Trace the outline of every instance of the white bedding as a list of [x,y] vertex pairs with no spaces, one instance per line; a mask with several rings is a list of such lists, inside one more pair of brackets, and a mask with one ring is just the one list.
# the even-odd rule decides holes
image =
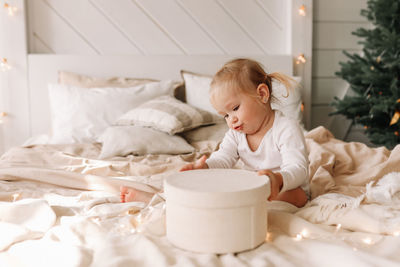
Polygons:
[[313,200],[301,209],[282,202],[269,203],[268,234],[264,244],[253,250],[235,254],[216,255],[192,253],[173,247],[164,236],[163,211],[163,202],[153,203],[150,208],[139,202],[119,203],[118,186],[123,184],[154,192],[161,188],[163,178],[175,172],[184,164],[212,151],[217,145],[217,141],[201,141],[191,143],[198,151],[187,155],[150,155],[137,157],[131,156],[109,160],[96,160],[100,150],[100,144],[60,145],[41,145],[14,148],[3,155],[0,161],[0,266],[320,266],[398,266],[400,262],[398,250],[400,246],[400,146],[389,152],[383,148],[373,149],[357,143],[345,143],[335,139],[329,132],[320,127],[309,132],[306,139],[310,155],[311,188]]

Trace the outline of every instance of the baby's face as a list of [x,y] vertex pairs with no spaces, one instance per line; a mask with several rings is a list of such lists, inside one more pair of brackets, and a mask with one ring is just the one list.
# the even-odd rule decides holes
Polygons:
[[257,133],[261,129],[269,115],[269,112],[265,105],[255,96],[243,93],[229,94],[229,90],[221,90],[218,92],[212,94],[211,101],[217,112],[224,117],[229,127],[234,130],[250,135]]

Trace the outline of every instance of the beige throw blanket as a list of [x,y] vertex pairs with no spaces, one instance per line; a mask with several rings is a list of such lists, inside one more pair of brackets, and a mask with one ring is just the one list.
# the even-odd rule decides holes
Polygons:
[[365,185],[372,181],[376,181],[387,173],[400,171],[400,144],[390,151],[383,147],[375,148],[371,148],[362,143],[350,142],[345,142],[335,139],[329,131],[322,127],[319,127],[307,133],[306,138],[307,146],[309,151],[310,167],[310,183],[313,198],[328,192],[335,192],[355,196],[359,195],[365,191]]
[[[100,144],[56,145],[43,145],[13,148],[2,156],[0,160],[0,180],[29,180],[43,182],[72,188],[90,190],[101,190],[116,192],[121,184],[133,186],[146,191],[154,192],[162,187],[163,178],[177,171],[183,165],[198,158],[202,155],[211,153],[217,143],[204,141],[193,143],[198,152],[179,156],[164,155],[131,156],[109,160],[97,160],[100,150]],[[360,143],[348,143],[335,139],[329,131],[322,127],[318,127],[308,133],[306,137],[310,163],[310,181],[312,198],[330,192],[340,193],[356,197],[365,191],[365,185],[371,181],[375,181],[388,173],[400,170],[400,145],[390,151],[382,147],[372,148]]]

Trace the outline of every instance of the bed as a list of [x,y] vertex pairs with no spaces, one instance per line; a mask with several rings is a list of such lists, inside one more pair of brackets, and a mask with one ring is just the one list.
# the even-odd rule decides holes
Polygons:
[[[24,72],[29,106],[29,134],[22,145],[16,145],[6,151],[0,159],[0,266],[343,266],[398,266],[400,259],[398,252],[400,241],[400,146],[390,151],[382,147],[372,148],[360,143],[339,141],[324,127],[310,129],[311,105],[311,22],[305,25],[305,34],[300,32],[296,15],[293,24],[284,35],[299,46],[290,46],[289,53],[251,54],[247,53],[136,55],[43,54],[23,52],[26,68]],[[204,101],[211,75],[226,61],[239,56],[253,58],[265,65],[268,71],[280,71],[300,79],[303,86],[281,108],[290,107],[296,111],[288,110],[304,127],[310,163],[311,199],[303,209],[278,201],[268,203],[268,228],[264,243],[255,249],[238,253],[218,254],[203,254],[182,250],[171,245],[165,235],[165,201],[160,193],[164,179],[178,171],[180,167],[214,151],[218,146],[227,128]],[[151,202],[120,202],[119,188],[122,184],[156,194]],[[167,111],[151,113],[148,109],[138,110],[141,105],[153,101],[151,107],[182,105],[186,114],[193,114],[190,123]],[[57,11],[61,1],[42,1],[26,12],[44,12],[41,5],[50,6]],[[285,14],[296,14],[303,1],[286,1]],[[129,125],[139,112],[147,127]],[[137,1],[144,11],[154,2]],[[303,65],[299,61],[299,52],[304,52],[308,61]],[[191,1],[177,1],[180,8],[190,6]],[[226,0],[215,2],[233,12]],[[266,1],[254,1],[258,6],[267,7]],[[87,1],[93,4],[110,4],[106,1]],[[312,7],[312,1],[305,1],[305,6]],[[9,82],[10,86],[22,84]],[[208,112],[198,112],[197,107]],[[129,113],[135,107],[136,113]],[[16,1],[24,8],[23,2]],[[29,19],[28,26],[34,23]]]

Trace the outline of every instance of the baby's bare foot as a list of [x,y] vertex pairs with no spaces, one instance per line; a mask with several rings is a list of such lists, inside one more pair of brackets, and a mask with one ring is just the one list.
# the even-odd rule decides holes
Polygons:
[[120,196],[121,202],[127,202],[138,201],[148,203],[151,199],[153,195],[154,194],[143,191],[138,190],[134,188],[122,186],[120,188]]

